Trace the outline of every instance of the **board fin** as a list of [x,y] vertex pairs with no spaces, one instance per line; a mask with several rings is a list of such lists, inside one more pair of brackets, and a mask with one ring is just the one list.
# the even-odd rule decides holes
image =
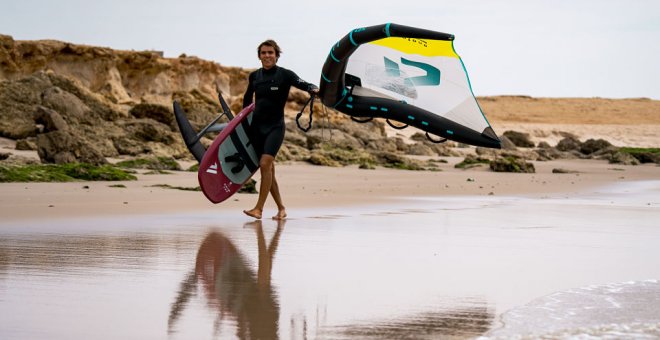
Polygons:
[[206,151],[206,148],[200,143],[196,132],[195,132],[186,116],[185,112],[177,101],[173,101],[173,105],[175,117],[184,141],[187,147],[192,154],[198,162],[202,162],[201,161]]

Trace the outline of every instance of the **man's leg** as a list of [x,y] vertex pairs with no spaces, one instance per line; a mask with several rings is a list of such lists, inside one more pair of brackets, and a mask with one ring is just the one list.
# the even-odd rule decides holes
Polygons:
[[282,220],[287,216],[285,208],[283,204],[281,196],[279,190],[279,186],[276,179],[275,172],[275,165],[273,161],[272,182],[270,192],[277,205],[278,209],[278,213],[272,219]]
[[250,210],[244,210],[244,213],[252,217],[259,219],[261,218],[266,199],[271,189],[273,181],[274,163],[274,159],[273,155],[263,154],[260,160],[260,169],[261,179],[259,195],[257,202],[254,208]]

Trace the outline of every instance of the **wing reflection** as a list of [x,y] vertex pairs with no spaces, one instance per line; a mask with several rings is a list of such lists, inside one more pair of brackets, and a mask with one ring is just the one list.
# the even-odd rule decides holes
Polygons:
[[276,252],[285,221],[279,221],[275,234],[267,245],[261,221],[256,221],[245,225],[254,229],[257,237],[258,251],[258,268],[256,274],[246,258],[236,247],[231,240],[218,231],[214,231],[208,234],[200,245],[197,255],[195,267],[182,282],[176,299],[172,305],[168,323],[168,332],[172,332],[175,325],[190,299],[200,288],[208,308],[217,313],[214,329],[217,334],[223,320],[227,320],[235,324],[237,337],[241,339],[277,339],[279,308],[276,295],[271,286],[271,275],[273,258]]

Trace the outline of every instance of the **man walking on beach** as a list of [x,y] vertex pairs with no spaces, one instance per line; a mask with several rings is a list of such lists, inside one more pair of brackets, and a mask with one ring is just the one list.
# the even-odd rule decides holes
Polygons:
[[254,209],[244,210],[244,213],[257,219],[261,219],[264,205],[269,192],[278,206],[278,212],[272,219],[284,219],[287,215],[283,204],[275,174],[275,158],[283,142],[285,132],[284,109],[291,86],[314,94],[318,93],[318,87],[299,78],[294,72],[276,65],[282,51],[274,40],[267,40],[258,45],[258,57],[262,64],[261,68],[251,73],[243,101],[244,108],[253,103],[253,95],[255,99],[255,107],[249,133],[251,142],[260,158],[260,168],[261,180],[259,196]]

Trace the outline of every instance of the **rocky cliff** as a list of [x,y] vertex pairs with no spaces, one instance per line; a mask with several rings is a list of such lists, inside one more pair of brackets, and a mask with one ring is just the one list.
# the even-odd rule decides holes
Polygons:
[[[20,141],[19,145],[26,148],[38,148],[42,161],[62,163],[74,160],[97,163],[106,157],[149,153],[179,157],[188,157],[186,148],[181,141],[171,110],[172,100],[179,100],[194,126],[201,127],[221,111],[217,98],[217,91],[221,91],[236,113],[240,110],[249,70],[235,67],[226,67],[217,63],[183,55],[176,58],[164,58],[156,51],[122,51],[50,40],[32,41],[16,41],[10,36],[0,35],[0,136]],[[289,109],[295,109],[306,99],[304,93],[292,91]]]
[[32,41],[15,41],[9,36],[0,35],[0,79],[17,80],[41,71],[50,72],[77,81],[79,85],[121,107],[132,106],[142,103],[150,103],[170,106],[172,97],[178,94],[195,92],[209,101],[214,101],[217,88],[230,98],[243,94],[248,70],[234,67],[225,67],[216,63],[183,55],[177,58],[163,58],[158,51],[123,51],[100,47],[95,47],[50,40]]

